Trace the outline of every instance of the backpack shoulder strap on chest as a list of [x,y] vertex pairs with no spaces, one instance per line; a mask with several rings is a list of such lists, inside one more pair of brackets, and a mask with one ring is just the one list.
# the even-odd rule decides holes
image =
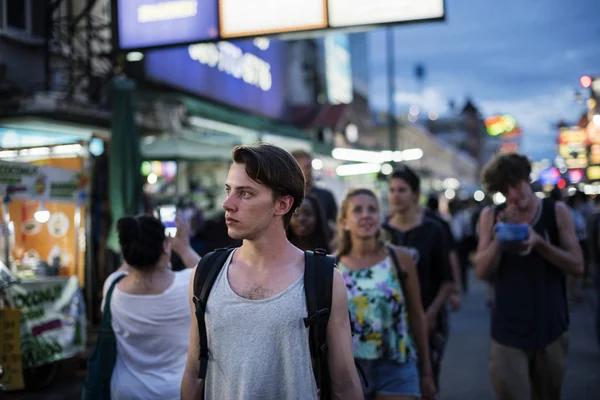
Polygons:
[[331,386],[327,358],[328,354],[327,337],[327,327],[332,305],[332,299],[333,277],[335,265],[335,259],[319,248],[314,251],[305,251],[305,262],[304,285],[308,315],[304,320],[305,326],[309,328],[309,344],[315,377],[321,395],[319,399],[331,399]]
[[202,258],[196,268],[194,279],[193,293],[194,293],[195,314],[198,326],[200,347],[199,356],[200,365],[198,379],[205,379],[207,370],[208,360],[208,352],[207,335],[205,321],[205,314],[207,302],[211,290],[222,267],[234,248],[221,248],[209,253]]

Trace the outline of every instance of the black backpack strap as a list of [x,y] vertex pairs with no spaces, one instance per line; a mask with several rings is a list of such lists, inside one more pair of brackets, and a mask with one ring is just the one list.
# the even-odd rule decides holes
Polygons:
[[331,385],[328,364],[327,327],[332,305],[332,299],[333,277],[335,265],[335,259],[319,248],[314,251],[305,251],[305,266],[304,285],[308,315],[304,320],[305,326],[309,328],[309,338],[311,357],[313,361],[313,370],[320,393],[320,399],[325,400],[331,399]]
[[205,379],[207,371],[208,361],[209,356],[208,351],[207,335],[205,321],[205,314],[208,297],[218,275],[228,257],[235,248],[224,248],[217,249],[204,256],[200,261],[196,269],[194,279],[194,295],[195,313],[198,326],[200,350],[199,355],[200,365],[198,379]]

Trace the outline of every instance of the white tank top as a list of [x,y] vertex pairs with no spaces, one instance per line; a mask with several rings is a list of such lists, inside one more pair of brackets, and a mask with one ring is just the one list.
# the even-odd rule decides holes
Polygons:
[[[174,283],[162,293],[155,295],[134,295],[123,292],[117,286],[113,292],[111,301],[112,325],[117,341],[117,357],[111,380],[111,400],[179,400],[181,382],[185,366],[190,336],[190,316],[188,285],[193,270],[186,269],[175,273]],[[103,289],[105,295],[110,285],[120,273],[114,273],[107,279]]]
[[211,291],[207,304],[207,311],[205,316],[209,353],[208,369],[205,385],[205,399],[213,400],[317,400],[317,390],[311,363],[308,330],[304,325],[303,318],[307,316],[303,279],[303,274],[285,290],[276,296],[262,300],[250,300],[237,295],[232,289],[227,278],[232,253],[222,269]]

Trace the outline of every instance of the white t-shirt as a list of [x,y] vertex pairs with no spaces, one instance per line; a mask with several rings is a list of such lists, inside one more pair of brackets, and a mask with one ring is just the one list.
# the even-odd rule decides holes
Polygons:
[[[111,301],[112,325],[117,341],[117,358],[111,381],[111,400],[125,400],[180,399],[180,387],[186,361],[190,335],[190,313],[188,287],[193,270],[186,269],[175,273],[173,284],[161,294],[153,295],[136,295],[125,293],[115,286]],[[108,277],[105,283],[103,292],[105,297],[111,283],[124,272],[115,272]]]

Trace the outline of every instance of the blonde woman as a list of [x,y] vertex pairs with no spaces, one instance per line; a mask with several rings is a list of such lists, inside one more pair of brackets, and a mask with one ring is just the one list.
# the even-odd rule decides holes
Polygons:
[[349,192],[342,203],[338,219],[339,250],[338,255],[339,265],[347,286],[349,307],[355,330],[353,341],[354,357],[365,372],[368,388],[363,384],[363,391],[367,399],[405,400],[422,398],[427,399],[435,397],[435,386],[428,351],[427,323],[420,299],[419,283],[415,265],[410,254],[398,247],[386,246],[381,238],[381,220],[379,203],[374,193],[367,189],[356,189]]

